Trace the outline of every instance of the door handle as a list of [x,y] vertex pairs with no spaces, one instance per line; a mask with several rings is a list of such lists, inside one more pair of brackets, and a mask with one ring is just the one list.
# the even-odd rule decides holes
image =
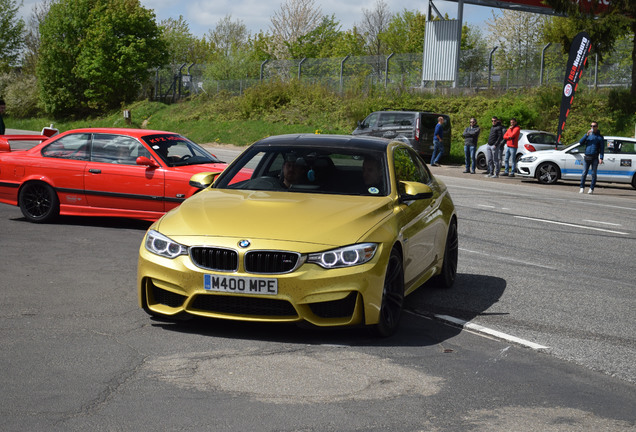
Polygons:
[[91,169],[93,168],[89,169],[89,171],[90,173],[99,174],[101,173],[101,170],[99,169]]

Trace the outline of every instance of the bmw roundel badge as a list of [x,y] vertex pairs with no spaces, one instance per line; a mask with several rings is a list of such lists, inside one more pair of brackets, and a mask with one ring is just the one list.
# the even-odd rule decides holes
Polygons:
[[246,248],[250,246],[250,244],[251,244],[249,240],[240,240],[238,243],[239,247],[244,248]]

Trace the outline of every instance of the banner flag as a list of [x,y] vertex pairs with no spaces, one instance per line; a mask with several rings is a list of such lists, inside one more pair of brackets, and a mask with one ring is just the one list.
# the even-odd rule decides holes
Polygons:
[[566,120],[569,114],[576,89],[584,67],[587,62],[587,57],[591,49],[591,41],[589,35],[585,32],[581,32],[574,37],[570,50],[564,81],[557,134],[557,143],[560,144]]

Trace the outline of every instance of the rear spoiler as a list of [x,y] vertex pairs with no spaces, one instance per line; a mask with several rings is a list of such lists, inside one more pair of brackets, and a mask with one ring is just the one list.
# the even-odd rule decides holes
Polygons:
[[11,147],[10,142],[15,141],[36,141],[40,143],[49,139],[49,137],[45,135],[0,135],[0,152],[11,152]]

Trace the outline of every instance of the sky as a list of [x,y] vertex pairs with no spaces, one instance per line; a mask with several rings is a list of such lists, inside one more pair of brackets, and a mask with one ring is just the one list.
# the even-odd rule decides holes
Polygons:
[[[267,33],[270,29],[271,18],[285,0],[179,0],[141,0],[141,4],[146,8],[154,10],[158,22],[168,18],[178,19],[181,14],[190,27],[191,34],[201,38],[211,29],[215,28],[217,23],[227,15],[231,15],[233,21],[240,20],[252,35],[262,31]],[[341,30],[348,30],[361,23],[364,9],[369,10],[375,9],[377,0],[315,0],[314,5],[319,6],[323,15],[334,15],[341,25]],[[464,5],[464,23],[480,26],[492,16],[490,8],[482,6]],[[434,4],[441,14],[447,13],[450,18],[457,18],[457,2],[435,0]],[[37,0],[23,0],[23,5],[19,12],[26,23],[31,15],[34,5],[41,2]],[[402,12],[405,8],[405,2],[396,0],[384,0],[392,13]],[[424,14],[428,13],[428,1],[424,0],[410,5],[406,9],[410,11],[418,10]],[[486,34],[485,28],[481,31]]]

